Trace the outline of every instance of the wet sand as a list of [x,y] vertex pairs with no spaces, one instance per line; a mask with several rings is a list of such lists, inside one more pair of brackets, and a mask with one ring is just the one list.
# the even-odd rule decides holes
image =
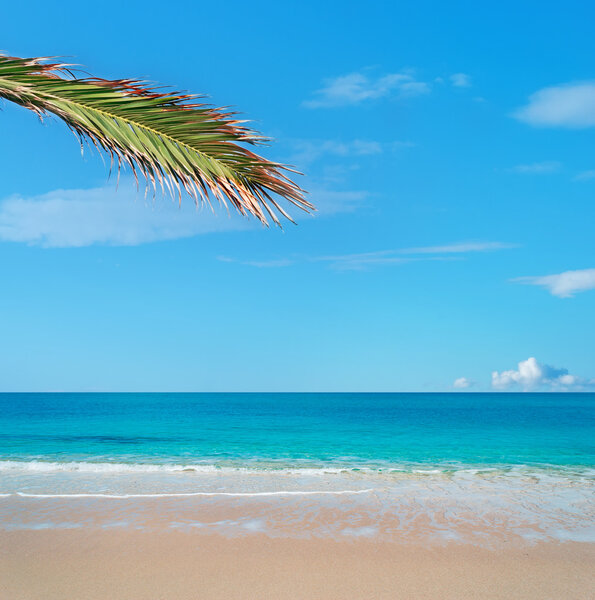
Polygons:
[[154,531],[81,528],[70,530],[20,530],[0,532],[0,599],[5,600],[168,600],[270,599],[281,600],[410,599],[463,600],[467,599],[586,600],[595,597],[595,545],[583,543],[542,542],[535,544],[502,543],[493,548],[453,543],[433,546],[400,542],[380,542],[369,539],[350,540],[274,538],[258,533],[238,537],[181,531]]

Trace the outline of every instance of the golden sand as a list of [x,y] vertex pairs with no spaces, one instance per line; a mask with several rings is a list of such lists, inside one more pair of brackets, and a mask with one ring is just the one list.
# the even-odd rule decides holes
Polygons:
[[328,539],[307,539],[272,538],[259,534],[231,538],[219,535],[180,531],[160,532],[124,530],[77,529],[69,530],[14,531],[0,533],[0,599],[5,600],[249,600],[283,600],[410,599],[463,600],[467,599],[586,600],[595,598],[595,545],[557,542],[480,548],[469,544],[454,544],[430,546],[359,539],[341,542]]

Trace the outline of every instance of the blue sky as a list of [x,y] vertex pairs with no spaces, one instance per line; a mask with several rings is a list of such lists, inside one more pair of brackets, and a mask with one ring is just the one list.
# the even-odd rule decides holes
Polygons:
[[1,27],[2,51],[16,56],[65,55],[99,77],[138,77],[209,96],[215,105],[233,105],[276,142],[263,151],[267,157],[296,165],[305,175],[298,180],[319,210],[314,218],[292,211],[300,225],[268,230],[253,221],[195,210],[189,197],[180,209],[168,199],[146,200],[125,175],[117,192],[99,155],[88,150],[83,157],[71,133],[53,118],[40,124],[34,115],[5,103],[0,114],[0,282],[0,389],[4,391],[113,390],[198,391],[445,391],[452,390],[593,389],[595,374],[595,131],[594,8],[587,2],[500,4],[417,2],[300,2],[177,3],[175,12],[153,1],[103,4],[72,3],[4,6]]

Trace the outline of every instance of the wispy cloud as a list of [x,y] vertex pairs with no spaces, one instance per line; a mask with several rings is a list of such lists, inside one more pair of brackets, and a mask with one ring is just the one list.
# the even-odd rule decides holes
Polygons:
[[415,258],[406,258],[394,255],[399,251],[389,250],[383,251],[360,253],[322,256],[311,258],[310,261],[328,263],[331,267],[337,270],[364,270],[373,267],[378,266],[397,265],[412,262]]
[[333,190],[322,187],[311,187],[309,191],[308,200],[312,201],[316,208],[315,218],[340,213],[349,213],[355,211],[363,206],[370,195],[366,190]]
[[456,260],[469,253],[491,251],[516,247],[516,245],[497,242],[466,242],[449,245],[385,250],[368,252],[314,256],[294,256],[288,259],[279,259],[255,261],[238,260],[227,257],[219,259],[228,262],[236,262],[247,266],[264,267],[287,266],[300,263],[326,263],[333,269],[343,271],[360,271],[376,267],[402,265],[408,263],[426,261],[445,261]]
[[[46,247],[80,247],[94,245],[132,246],[159,241],[183,238],[209,233],[244,230],[260,227],[256,222],[227,211],[215,202],[215,213],[207,207],[196,207],[190,199],[181,205],[167,198],[145,199],[144,192],[137,192],[133,180],[120,180],[119,190],[112,185],[88,189],[57,190],[32,197],[13,196],[0,201],[0,241],[17,242]],[[316,205],[315,218],[353,212],[365,205],[370,194],[364,190],[330,190],[327,182],[310,187],[309,199]]]
[[411,142],[404,141],[382,142],[371,140],[364,140],[358,139],[346,141],[332,140],[300,139],[289,140],[293,153],[289,161],[293,164],[304,165],[309,164],[324,156],[351,157],[373,156],[407,147],[411,147],[415,145]]
[[469,75],[464,73],[456,73],[450,76],[451,84],[456,87],[471,87],[471,79]]
[[70,190],[58,190],[32,197],[12,196],[0,202],[0,240],[49,247],[81,247],[95,244],[132,246],[156,241],[183,238],[206,233],[247,229],[256,226],[253,222],[235,215],[229,216],[222,207],[214,214],[208,209],[196,209],[191,201],[181,204],[165,199],[154,202],[144,201],[144,193],[137,193],[134,183],[128,180],[122,180],[118,191],[111,185],[92,189]]
[[564,298],[568,298],[573,296],[579,292],[595,289],[595,268],[589,269],[568,271],[557,274],[542,276],[531,276],[515,278],[511,281],[526,284],[540,286],[546,288],[552,295]]
[[570,374],[567,368],[558,368],[539,363],[533,356],[525,360],[519,362],[517,368],[500,372],[492,371],[492,387],[499,390],[518,388],[527,391],[543,388],[548,388],[555,391],[578,391],[592,388],[595,384],[595,380],[587,379]]
[[314,93],[314,98],[303,102],[304,106],[308,108],[322,108],[355,105],[368,101],[394,95],[401,97],[408,97],[421,95],[430,92],[430,87],[427,83],[418,81],[409,73],[391,73],[375,78],[360,72],[355,72],[349,74],[325,80],[324,86]]
[[427,246],[388,250],[356,254],[351,254],[321,257],[317,259],[331,263],[334,268],[342,270],[363,270],[375,266],[396,265],[416,261],[438,261],[453,260],[465,254],[514,248],[518,245],[499,242],[463,242],[438,246]]
[[300,264],[311,263],[324,263],[334,270],[341,271],[361,271],[380,266],[393,266],[417,261],[440,260],[449,260],[443,257],[409,257],[395,256],[395,251],[379,251],[373,252],[333,255],[311,256],[295,256],[291,258],[260,260],[242,260],[224,256],[217,259],[226,262],[232,262],[246,266],[261,268],[283,267]]
[[559,171],[561,167],[561,163],[554,161],[544,161],[535,163],[518,165],[507,170],[510,172],[525,174],[544,174],[553,173]]
[[430,85],[425,82],[411,80],[402,84],[398,87],[399,97],[413,97],[426,94],[430,92]]
[[227,256],[222,255],[217,257],[217,261],[218,260],[222,262],[232,263],[236,263],[257,268],[278,268],[290,266],[296,261],[289,259],[274,259],[258,261],[240,261]]
[[573,178],[573,181],[587,181],[593,179],[595,179],[595,169],[591,170],[587,170],[579,173]]
[[398,250],[402,254],[453,254],[476,252],[483,252],[507,249],[518,248],[517,244],[506,243],[502,242],[483,242],[479,241],[475,242],[463,242],[440,246],[430,246],[409,248]]
[[513,116],[522,121],[534,126],[543,127],[585,128],[595,126],[595,81],[584,81],[543,88],[530,96],[528,104],[515,112]]

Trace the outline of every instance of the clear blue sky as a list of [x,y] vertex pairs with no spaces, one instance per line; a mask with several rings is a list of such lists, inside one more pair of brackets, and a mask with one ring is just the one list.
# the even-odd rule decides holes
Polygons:
[[27,111],[5,104],[0,114],[0,390],[345,391],[440,391],[457,389],[590,389],[595,377],[595,147],[595,10],[589,2],[503,2],[492,6],[474,2],[180,2],[170,5],[148,0],[123,3],[11,3],[4,7],[0,27],[1,51],[18,56],[62,55],[102,77],[137,77],[208,95],[215,105],[233,105],[276,141],[264,154],[294,164],[306,174],[298,179],[320,211],[314,218],[293,212],[300,225],[269,231],[253,222],[195,211],[188,197],[180,210],[168,200],[146,201],[126,176],[116,193],[98,154],[88,151],[83,158],[72,134],[54,118],[41,123]]

